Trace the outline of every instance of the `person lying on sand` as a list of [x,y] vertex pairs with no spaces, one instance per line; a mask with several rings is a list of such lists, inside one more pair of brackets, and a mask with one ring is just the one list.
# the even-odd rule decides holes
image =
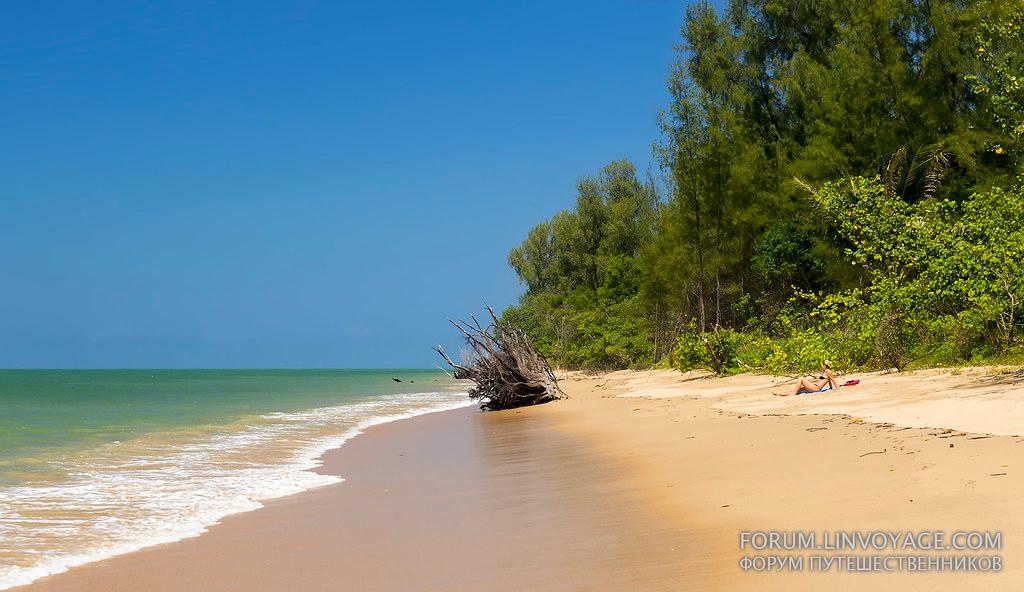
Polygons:
[[789,396],[806,393],[823,392],[836,388],[836,384],[834,380],[834,376],[831,371],[831,361],[824,360],[821,366],[823,374],[818,381],[809,380],[805,378],[801,378],[792,392],[786,393],[772,393],[777,396]]

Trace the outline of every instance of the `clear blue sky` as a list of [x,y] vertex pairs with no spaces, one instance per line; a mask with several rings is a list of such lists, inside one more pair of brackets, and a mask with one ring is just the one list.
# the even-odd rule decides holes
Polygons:
[[429,347],[438,342],[459,348],[445,319],[515,302],[522,288],[504,259],[532,225],[573,204],[575,181],[611,160],[628,157],[645,171],[658,133],[655,118],[668,99],[665,83],[684,8],[683,2],[630,0],[495,2],[249,2],[25,2],[8,4],[0,24],[0,244],[0,367],[430,367],[437,361]]

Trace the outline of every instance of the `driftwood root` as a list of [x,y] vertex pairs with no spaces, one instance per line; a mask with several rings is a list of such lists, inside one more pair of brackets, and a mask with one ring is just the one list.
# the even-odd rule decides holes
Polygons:
[[499,410],[544,403],[564,397],[547,360],[534,347],[525,332],[499,319],[491,308],[486,307],[492,322],[485,328],[476,318],[471,316],[472,322],[450,320],[451,324],[461,333],[469,349],[464,355],[461,363],[455,363],[439,344],[434,349],[452,369],[455,378],[471,380],[475,385],[469,390],[469,396],[480,403],[481,410]]

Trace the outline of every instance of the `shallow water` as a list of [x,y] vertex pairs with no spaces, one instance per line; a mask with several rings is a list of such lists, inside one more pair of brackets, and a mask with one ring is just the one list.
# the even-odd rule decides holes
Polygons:
[[247,370],[78,370],[60,371],[0,370],[0,589],[22,584],[81,563],[198,534],[227,514],[258,508],[262,501],[336,482],[340,478],[313,473],[321,454],[372,424],[468,404],[463,387],[438,371],[406,370],[251,371]]

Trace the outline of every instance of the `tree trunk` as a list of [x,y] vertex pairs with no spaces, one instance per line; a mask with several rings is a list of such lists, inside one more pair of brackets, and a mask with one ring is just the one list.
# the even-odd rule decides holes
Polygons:
[[439,345],[434,348],[454,371],[454,378],[471,380],[476,385],[469,390],[469,396],[479,402],[481,409],[488,410],[506,409],[549,402],[564,396],[547,361],[533,346],[525,332],[498,319],[492,309],[487,307],[493,323],[484,329],[474,316],[471,323],[449,320],[462,333],[471,351],[465,355],[461,364],[455,364]]
[[715,310],[716,318],[716,327],[721,327],[721,286],[720,273],[716,270],[716,306]]

